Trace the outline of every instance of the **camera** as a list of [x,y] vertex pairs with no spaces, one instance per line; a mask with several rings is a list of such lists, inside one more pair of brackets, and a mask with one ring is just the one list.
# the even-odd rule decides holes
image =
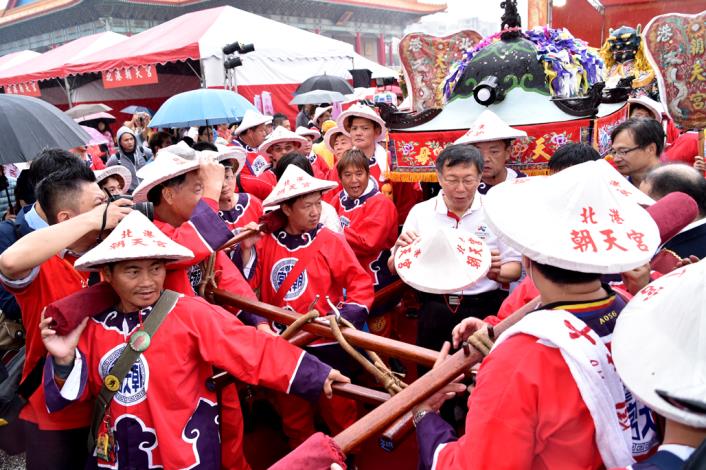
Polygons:
[[[147,201],[147,202],[134,203],[132,209],[138,211],[144,215],[152,222],[154,218],[154,206],[152,202]],[[129,195],[109,195],[109,202],[114,202],[121,199],[133,200],[133,197]]]

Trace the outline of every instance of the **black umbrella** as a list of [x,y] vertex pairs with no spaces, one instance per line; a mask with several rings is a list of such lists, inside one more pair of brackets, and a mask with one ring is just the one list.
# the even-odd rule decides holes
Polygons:
[[24,162],[29,161],[36,157],[38,153],[47,148],[56,148],[67,149],[84,145],[91,140],[90,136],[75,122],[68,115],[49,103],[37,98],[17,95],[1,94],[0,99],[0,164]]
[[297,89],[293,94],[296,95],[316,90],[325,90],[338,92],[344,94],[351,94],[354,90],[348,82],[342,78],[335,76],[330,76],[325,74],[323,75],[314,76],[305,80]]

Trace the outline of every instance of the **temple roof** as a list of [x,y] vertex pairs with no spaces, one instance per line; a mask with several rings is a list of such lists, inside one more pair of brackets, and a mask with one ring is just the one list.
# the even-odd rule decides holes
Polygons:
[[[41,16],[82,3],[85,0],[9,0],[5,9],[0,10],[0,27]],[[316,2],[371,9],[393,11],[412,14],[425,15],[445,10],[447,4],[441,1],[397,0],[311,0]],[[193,6],[202,3],[209,4],[203,0],[123,0],[119,3],[148,5],[153,6],[165,6],[180,7]],[[205,9],[209,5],[204,5]]]

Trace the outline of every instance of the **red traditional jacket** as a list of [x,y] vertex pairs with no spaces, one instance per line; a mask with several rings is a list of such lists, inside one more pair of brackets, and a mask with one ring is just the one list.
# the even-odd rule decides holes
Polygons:
[[390,251],[397,238],[397,211],[393,203],[376,188],[374,183],[370,181],[364,193],[358,199],[351,199],[344,190],[339,192],[333,204],[340,218],[345,237],[360,263],[370,276],[376,290],[389,284],[394,278],[387,267],[387,261],[390,255]]
[[[447,469],[518,469],[547,470],[559,468],[569,470],[600,469],[604,468],[596,443],[594,422],[560,350],[543,345],[534,336],[519,334],[508,339],[491,352],[483,361],[476,380],[476,385],[468,401],[469,409],[464,437],[457,438],[451,426],[436,414],[425,415],[416,429],[420,452],[420,468]],[[592,302],[545,305],[542,309],[561,309],[571,312],[595,331],[608,347],[616,319],[626,302],[611,292],[609,297]],[[632,430],[634,456],[647,455],[656,447],[658,439],[656,426],[651,411],[637,401],[626,391],[627,410]]]
[[[262,238],[258,244],[255,270],[251,283],[252,288],[259,288],[261,301],[281,307],[290,308],[297,312],[308,312],[314,307],[323,315],[331,313],[324,297],[329,296],[332,302],[338,306],[342,316],[350,321],[359,328],[365,323],[374,297],[371,279],[357,260],[353,251],[343,237],[319,225],[316,229],[298,236],[290,235],[283,230],[277,231]],[[277,292],[287,276],[297,263],[307,261],[306,269],[298,276],[281,301],[276,302]],[[318,294],[319,300],[314,304]]]
[[[117,448],[116,462],[98,461],[98,468],[180,469],[193,468],[208,470],[220,470],[220,447],[217,399],[215,393],[206,389],[206,381],[213,373],[213,366],[229,372],[243,382],[267,387],[278,391],[297,394],[313,401],[318,398],[330,368],[308,354],[277,337],[261,333],[250,327],[245,327],[224,310],[197,297],[182,297],[166,317],[154,336],[149,347],[134,363],[111,402],[108,413]],[[111,309],[94,315],[80,338],[77,357],[70,375],[60,390],[54,379],[45,380],[46,406],[53,413],[76,401],[81,402],[93,399],[100,391],[104,378],[115,363],[132,335],[151,311],[149,307],[139,312],[124,313]],[[54,363],[50,357],[45,365],[45,377],[54,377]]]
[[[164,287],[189,296],[197,295],[199,285],[203,277],[204,273],[200,263],[204,261],[216,250],[233,236],[232,232],[226,223],[221,218],[218,213],[218,204],[211,199],[203,198],[197,205],[188,221],[177,227],[158,219],[154,219],[154,224],[171,239],[191,250],[196,256],[192,259],[169,264]],[[223,251],[218,251],[215,260],[215,280],[218,288],[254,299],[254,293],[238,269]],[[254,325],[265,322],[263,318],[248,312],[242,312],[229,307],[228,310],[239,316],[243,323]]]
[[226,210],[220,210],[219,215],[227,224],[231,231],[244,226],[251,222],[258,222],[263,213],[262,203],[258,198],[246,193],[235,193],[236,200],[233,208]]

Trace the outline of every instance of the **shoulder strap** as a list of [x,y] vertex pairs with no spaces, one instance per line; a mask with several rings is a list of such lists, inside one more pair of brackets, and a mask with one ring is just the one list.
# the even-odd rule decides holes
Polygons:
[[241,173],[239,172],[236,176],[236,184],[239,193],[245,193],[245,191],[243,188],[241,181]]
[[[119,357],[104,379],[104,382],[95,402],[92,418],[92,423],[88,439],[89,452],[93,453],[98,430],[115,393],[119,390],[125,377],[132,366],[142,353],[128,344],[122,351]],[[177,292],[165,289],[145,321],[142,329],[152,338],[168,314],[172,311],[180,296]]]
[[318,254],[321,248],[318,235],[314,240],[310,249],[311,253],[307,253],[306,257],[297,261],[290,272],[289,272],[277,291],[274,299],[271,305],[279,306],[289,290],[297,279]]

